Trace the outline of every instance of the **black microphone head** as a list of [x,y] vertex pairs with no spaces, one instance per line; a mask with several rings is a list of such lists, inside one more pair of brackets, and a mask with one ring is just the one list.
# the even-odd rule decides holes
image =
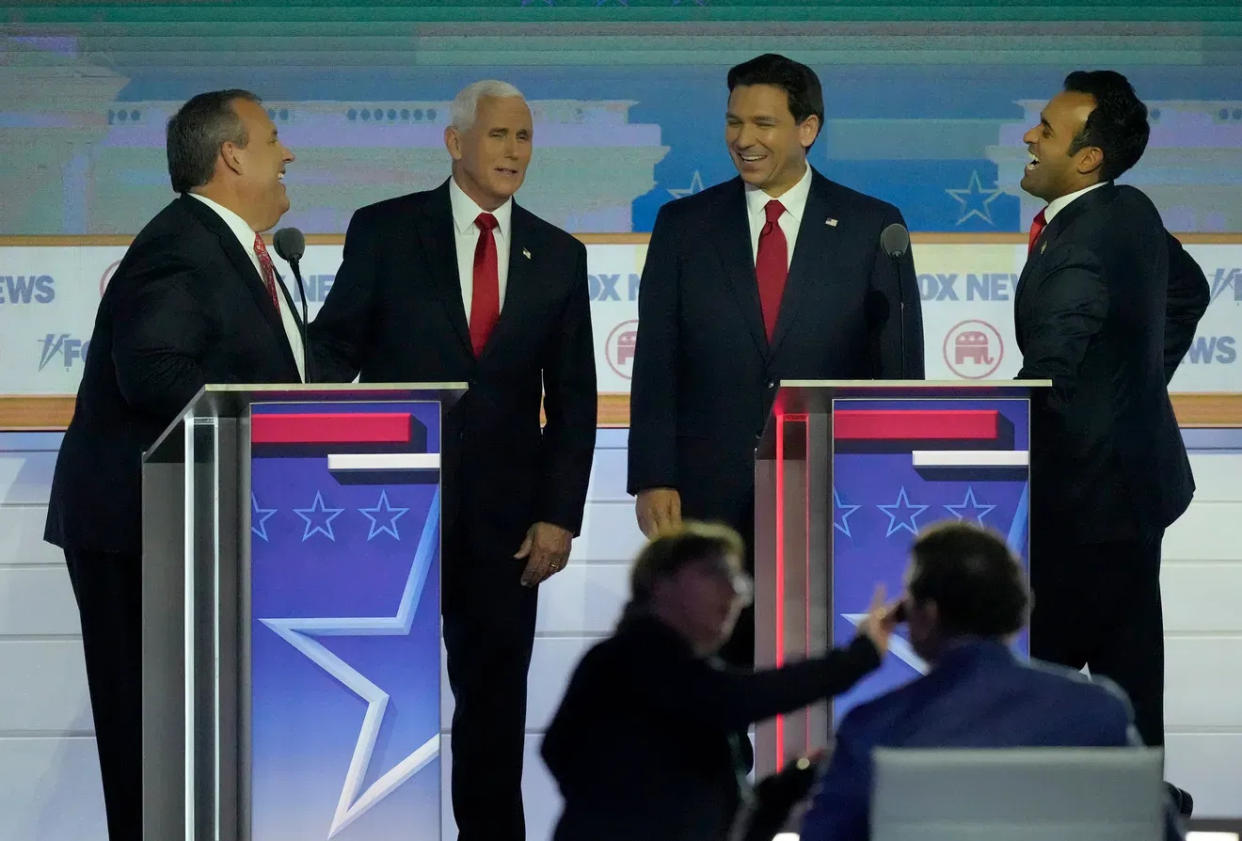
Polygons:
[[880,245],[884,252],[893,258],[899,258],[905,255],[909,247],[910,241],[908,230],[901,223],[891,223],[883,229],[880,239]]
[[305,239],[303,234],[299,229],[290,227],[278,230],[273,237],[273,244],[278,255],[287,262],[292,264],[300,260],[305,252]]

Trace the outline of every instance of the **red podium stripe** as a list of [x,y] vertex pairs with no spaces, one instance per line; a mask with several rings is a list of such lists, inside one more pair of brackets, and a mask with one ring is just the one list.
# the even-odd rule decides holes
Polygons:
[[833,413],[833,440],[994,440],[998,437],[1000,413],[994,410],[844,410]]
[[407,413],[357,413],[351,414],[303,413],[299,414],[261,414],[252,416],[251,433],[252,443],[259,444],[399,443],[408,443],[411,438],[411,415]]

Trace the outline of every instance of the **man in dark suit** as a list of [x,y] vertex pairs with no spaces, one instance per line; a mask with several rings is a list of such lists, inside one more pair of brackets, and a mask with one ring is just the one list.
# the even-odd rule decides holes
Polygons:
[[[864,841],[871,835],[868,823],[872,781],[872,751],[877,747],[915,748],[1100,747],[1140,745],[1125,695],[1105,678],[1090,679],[1063,667],[1017,660],[1007,644],[1025,623],[1030,599],[1021,568],[1000,536],[966,522],[948,522],[924,531],[914,542],[903,609],[914,651],[931,665],[928,674],[849,712],[841,723],[830,762],[804,821],[801,836],[806,841]],[[1178,837],[1170,803],[1166,805],[1169,838]]]
[[207,382],[298,382],[301,350],[292,301],[278,286],[270,260],[256,232],[273,227],[290,205],[282,181],[286,165],[294,160],[256,96],[243,90],[204,93],[189,100],[168,123],[167,150],[172,187],[182,195],[155,216],[135,238],[101,299],[73,417],[61,445],[52,486],[44,539],[63,548],[79,609],[110,837],[114,841],[131,841],[141,836],[141,493],[141,454]]
[[632,597],[613,636],[592,648],[579,664],[542,745],[542,754],[566,802],[554,835],[555,841],[724,841],[743,801],[752,799],[737,733],[749,724],[843,692],[879,665],[896,620],[878,594],[857,638],[848,647],[778,669],[755,671],[726,668],[713,656],[729,636],[750,591],[750,581],[741,568],[745,548],[736,532],[723,525],[688,522],[657,537],[642,550],[631,572]]
[[[881,231],[904,220],[897,208],[827,180],[807,164],[807,153],[822,127],[823,103],[819,81],[809,67],[769,53],[735,67],[728,73],[727,147],[740,177],[661,207],[654,227],[641,282],[638,334],[632,381],[628,489],[635,494],[639,526],[649,536],[685,517],[724,521],[753,543],[754,449],[780,380],[923,377],[921,314],[911,254],[895,260],[880,248]],[[753,656],[753,620],[745,615],[724,655],[732,662],[749,663]]]
[[1032,225],[1030,253],[1015,296],[1016,337],[1024,358],[1019,378],[1051,378],[1052,388],[1036,396],[1032,411],[1032,584],[1036,599],[1031,640],[1033,656],[1112,678],[1129,694],[1143,740],[1152,745],[1163,744],[1163,631],[1159,582],[1160,548],[1164,530],[1188,507],[1195,486],[1166,386],[1186,351],[1210,297],[1204,273],[1165,230],[1156,209],[1141,191],[1112,182],[1140,158],[1148,138],[1147,112],[1124,77],[1112,71],[1073,72],[1024,139],[1033,158],[1020,183],[1024,190],[1049,202]]
[[[311,327],[311,343],[328,377],[369,381],[464,381],[470,390],[445,418],[446,463],[443,514],[443,619],[449,678],[455,701],[452,728],[452,795],[460,839],[496,841],[525,838],[521,793],[527,678],[535,625],[537,585],[566,565],[572,537],[580,529],[594,446],[597,397],[584,245],[515,204],[511,198],[521,184],[531,155],[533,119],[519,91],[503,82],[485,81],[470,85],[457,96],[444,141],[453,160],[451,178],[438,188],[385,201],[357,211],[348,228],[342,265],[322,310]],[[541,395],[547,426],[539,427]]]

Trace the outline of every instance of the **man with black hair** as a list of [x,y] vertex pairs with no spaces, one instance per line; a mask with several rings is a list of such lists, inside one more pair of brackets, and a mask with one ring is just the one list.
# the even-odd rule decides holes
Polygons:
[[[824,109],[820,82],[811,68],[780,55],[765,54],[730,69],[724,139],[739,177],[663,206],[655,223],[642,276],[631,399],[628,490],[637,496],[636,515],[643,532],[651,537],[685,517],[727,522],[752,545],[754,449],[781,379],[923,378],[922,332],[918,290],[910,251],[896,261],[880,248],[881,231],[904,220],[896,207],[829,181],[808,165],[807,156],[823,125]],[[729,662],[748,665],[753,659],[753,619],[748,610],[724,653]]]
[[1051,378],[1053,385],[1033,401],[1031,578],[1036,600],[1031,629],[1031,655],[1112,678],[1128,693],[1143,740],[1150,745],[1163,744],[1163,630],[1159,583],[1160,549],[1164,530],[1187,508],[1194,491],[1194,479],[1166,389],[1209,301],[1209,289],[1201,269],[1164,228],[1157,210],[1141,191],[1113,182],[1140,159],[1149,137],[1147,110],[1123,75],[1110,71],[1072,72],[1023,139],[1032,157],[1020,184],[1025,191],[1048,202],[1032,224],[1029,256],[1015,295],[1016,338],[1024,357],[1019,378]]
[[542,754],[566,802],[554,836],[555,841],[724,841],[743,801],[751,799],[741,742],[747,725],[845,691],[879,664],[896,620],[878,592],[858,636],[848,647],[778,669],[757,671],[728,668],[714,658],[750,597],[750,580],[742,568],[743,545],[736,532],[724,525],[687,522],[649,542],[631,570],[631,598],[613,636],[592,648],[578,665],[542,745]]
[[44,539],[63,548],[79,613],[109,833],[112,841],[141,838],[141,455],[206,383],[301,382],[302,350],[293,302],[278,280],[260,233],[273,227],[290,206],[283,181],[286,166],[295,159],[255,94],[236,88],[200,94],[187,101],[167,124],[167,159],[172,190],[180,194],[145,226],[130,246],[100,301],[72,419],[60,447],[49,503]]
[[804,820],[801,836],[804,841],[864,841],[867,837],[874,747],[1107,747],[1139,744],[1126,696],[1105,678],[1091,680],[1067,668],[1018,660],[1007,645],[1025,624],[1030,598],[1021,568],[1001,536],[966,522],[952,521],[933,526],[921,533],[913,544],[903,605],[912,647],[931,667],[926,675],[850,711],[841,723],[831,760]]

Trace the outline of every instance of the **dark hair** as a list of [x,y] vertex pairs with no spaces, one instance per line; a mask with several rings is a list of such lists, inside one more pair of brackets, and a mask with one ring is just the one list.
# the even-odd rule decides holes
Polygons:
[[711,561],[718,564],[722,575],[732,578],[742,574],[741,558],[744,553],[744,543],[736,531],[724,524],[684,521],[678,529],[658,536],[647,543],[638,556],[631,570],[631,607],[643,607],[650,601],[656,582],[674,575],[685,566],[700,561]]
[[731,93],[736,86],[769,85],[783,89],[787,94],[789,110],[799,125],[811,115],[816,116],[822,129],[824,118],[823,96],[820,81],[811,68],[781,55],[768,53],[737,65],[729,70],[727,78],[728,89]]
[[1146,147],[1150,131],[1147,108],[1137,97],[1133,88],[1125,76],[1114,71],[1101,70],[1097,71],[1076,71],[1069,74],[1063,82],[1066,91],[1088,94],[1094,98],[1095,106],[1081,130],[1071,143],[1069,154],[1074,155],[1083,148],[1090,146],[1099,147],[1104,155],[1100,169],[1101,180],[1108,181],[1115,179],[1135,164],[1141,157]]
[[922,532],[912,547],[913,558],[908,590],[915,603],[936,602],[941,630],[948,635],[1002,636],[1018,631],[1025,623],[1030,602],[1029,592],[1021,567],[1002,537],[989,530],[963,521],[937,524]]
[[228,141],[243,147],[249,142],[245,126],[233,107],[234,100],[243,99],[257,103],[261,101],[255,94],[241,89],[227,89],[198,94],[185,103],[168,122],[166,134],[166,149],[170,179],[174,192],[183,193],[209,182],[213,174],[216,158],[223,143]]

